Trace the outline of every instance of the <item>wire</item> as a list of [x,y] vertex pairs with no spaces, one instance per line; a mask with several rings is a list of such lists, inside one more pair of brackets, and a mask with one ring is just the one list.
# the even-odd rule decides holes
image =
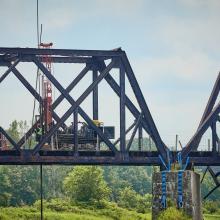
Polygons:
[[39,31],[39,4],[38,0],[37,1],[37,39],[38,49],[40,44]]
[[[39,48],[40,46],[42,34],[42,25],[41,23],[41,28],[39,32],[39,1],[37,0],[37,4],[36,17],[37,23],[36,21],[37,29],[36,27],[37,31],[37,47]],[[34,101],[32,115],[32,126],[31,124],[32,128],[34,124],[35,111],[36,107],[36,99],[34,96]],[[35,88],[36,92],[38,88],[38,83],[40,76],[39,78],[40,74],[39,67],[37,67],[37,73],[35,83]],[[29,149],[31,146],[32,142],[32,138],[30,138],[29,141]],[[40,90],[40,86],[39,84],[39,88]],[[40,93],[39,94],[40,96]]]

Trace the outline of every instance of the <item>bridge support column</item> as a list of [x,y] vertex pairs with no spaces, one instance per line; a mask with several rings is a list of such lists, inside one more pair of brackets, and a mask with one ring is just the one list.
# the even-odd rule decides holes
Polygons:
[[[178,207],[180,186],[181,184],[182,188],[182,208],[186,214],[190,216],[194,220],[202,220],[202,207],[201,202],[200,179],[200,175],[192,171],[187,171],[182,172],[182,182],[178,177],[178,171],[174,171],[166,172],[166,184],[162,183],[162,172],[158,172],[153,174],[152,183],[152,220],[157,220],[158,216],[164,209],[161,203],[162,194],[166,194],[166,208],[173,206]],[[162,185],[166,189],[162,191]],[[179,184],[177,183],[179,179]]]

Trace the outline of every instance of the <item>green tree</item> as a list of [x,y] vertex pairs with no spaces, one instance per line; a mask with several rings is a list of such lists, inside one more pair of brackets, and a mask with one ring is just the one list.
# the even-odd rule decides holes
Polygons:
[[103,176],[103,172],[102,168],[95,166],[76,166],[68,175],[64,180],[63,184],[64,186],[64,190],[69,197],[70,197],[72,201],[89,203],[95,201],[100,201],[104,199],[108,199],[109,198],[110,190],[104,180]]
[[7,167],[3,166],[1,166],[0,169],[0,206],[8,206],[10,203],[11,194],[10,191],[11,186],[10,181],[7,175]]
[[10,182],[11,187],[10,190],[11,196],[10,201],[10,205],[16,206],[17,205],[22,205],[27,204],[29,205],[34,203],[39,197],[40,193],[39,168],[35,166],[12,166],[10,167],[9,167],[6,174]]
[[9,126],[8,133],[15,142],[16,142],[18,141],[20,137],[19,132],[19,122],[16,120],[14,120]]
[[119,204],[119,206],[129,209],[135,209],[137,207],[138,199],[138,195],[131,187],[127,187],[125,188],[120,192],[118,204]]
[[112,191],[111,198],[112,200],[117,202],[120,193],[124,188],[129,187],[136,191],[139,194],[143,195],[147,193],[151,193],[151,168],[145,167],[134,167],[128,166],[130,167],[105,167],[104,170],[104,177]]

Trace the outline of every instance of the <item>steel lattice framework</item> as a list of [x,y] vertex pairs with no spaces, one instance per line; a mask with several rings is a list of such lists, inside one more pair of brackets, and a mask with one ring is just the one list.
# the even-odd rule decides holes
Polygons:
[[[29,92],[34,96],[39,103],[43,102],[42,97],[23,76],[16,67],[19,63],[26,62],[30,62],[36,65],[50,81],[53,85],[61,94],[52,104],[52,115],[55,123],[43,137],[41,141],[32,149],[23,149],[25,138],[29,138],[33,133],[36,127],[36,122],[22,138],[16,144],[13,140],[1,126],[0,131],[13,146],[13,150],[8,150],[0,151],[0,164],[101,164],[124,165],[162,165],[158,156],[161,155],[164,161],[167,161],[167,147],[162,140],[150,112],[129,61],[125,52],[119,48],[114,50],[105,51],[101,50],[79,50],[57,49],[16,48],[6,48],[2,47],[0,50],[0,67],[8,67],[6,71],[0,76],[0,83],[12,72]],[[182,150],[183,157],[184,161],[190,155],[190,162],[196,165],[220,165],[220,156],[217,150],[217,144],[219,141],[216,131],[216,124],[219,118],[220,103],[213,109],[214,104],[217,98],[219,90],[220,83],[219,76],[214,88],[199,127],[195,134],[188,144]],[[107,82],[111,88],[119,98],[120,102],[120,138],[113,144],[104,133],[93,123],[93,119],[98,119],[98,85],[103,80]],[[53,150],[42,150],[43,146],[60,127],[65,127],[65,121],[72,113],[74,116],[74,147],[71,151]],[[60,83],[47,69],[43,64],[43,56],[50,55],[53,63],[80,63],[86,65],[81,71],[65,89]],[[77,134],[78,128],[77,122],[79,114],[83,118],[88,125],[93,129],[109,149],[105,151],[79,151]],[[138,138],[142,139],[142,130],[146,131],[154,141],[157,151],[142,151],[141,149],[134,151],[130,149],[133,139],[138,131]],[[76,86],[89,71],[93,71],[93,81],[78,99],[74,100],[70,93],[75,86]],[[213,133],[213,146],[212,151],[204,152],[197,151],[198,146],[202,136],[210,125]],[[90,118],[80,105],[92,92],[93,98],[93,118]],[[71,107],[60,117],[56,114],[54,110],[64,99],[70,103]],[[125,78],[127,78],[135,96],[138,105],[138,109],[126,94],[125,89]],[[135,121],[130,127],[126,129],[126,109],[128,109],[134,117]],[[110,72],[114,68],[119,69],[119,83],[115,81]],[[132,134],[129,141],[126,140],[126,133],[132,129]],[[172,159],[175,160],[177,152],[171,152]]]

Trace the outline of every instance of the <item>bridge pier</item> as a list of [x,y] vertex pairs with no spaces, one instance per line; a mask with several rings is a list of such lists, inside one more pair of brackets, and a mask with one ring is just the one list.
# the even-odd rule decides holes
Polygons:
[[[164,206],[161,202],[162,195],[166,194],[165,195],[166,206],[167,208],[173,206],[178,207],[181,195],[182,194],[182,206],[181,209],[194,220],[202,220],[202,207],[201,202],[200,179],[200,175],[195,172],[187,170],[182,172],[182,178],[178,177],[180,172],[174,171],[166,172],[163,178],[165,177],[165,184],[163,179],[162,181],[162,172],[157,172],[153,174],[152,181],[152,220],[156,220],[159,214],[164,210]],[[181,187],[182,189],[182,193],[181,192]]]

